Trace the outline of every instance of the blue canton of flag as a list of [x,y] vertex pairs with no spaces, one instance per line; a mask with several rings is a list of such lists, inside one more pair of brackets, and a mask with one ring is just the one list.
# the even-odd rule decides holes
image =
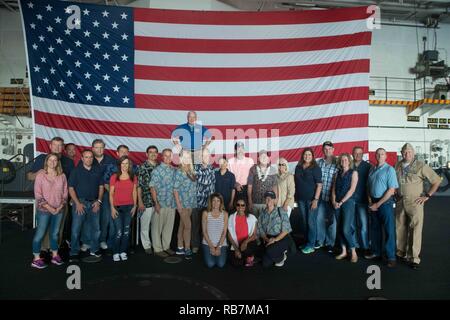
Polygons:
[[21,8],[24,16],[27,47],[33,96],[89,105],[123,107],[134,107],[134,54],[133,9],[124,7],[102,6],[61,1],[49,3],[45,1],[29,0],[21,0]]

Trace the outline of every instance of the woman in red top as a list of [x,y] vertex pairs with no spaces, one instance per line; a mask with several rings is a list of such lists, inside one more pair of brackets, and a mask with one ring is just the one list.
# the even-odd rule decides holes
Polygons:
[[127,255],[126,251],[128,250],[130,226],[131,220],[136,211],[137,205],[137,178],[133,173],[131,160],[126,156],[122,156],[118,161],[118,168],[117,173],[112,175],[110,181],[110,196],[111,212],[116,232],[113,247],[113,261],[127,260]]

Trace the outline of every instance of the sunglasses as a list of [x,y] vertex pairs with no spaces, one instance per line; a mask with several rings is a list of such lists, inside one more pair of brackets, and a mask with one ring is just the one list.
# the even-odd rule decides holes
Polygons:
[[247,205],[243,204],[238,204],[235,206],[240,207],[244,207]]

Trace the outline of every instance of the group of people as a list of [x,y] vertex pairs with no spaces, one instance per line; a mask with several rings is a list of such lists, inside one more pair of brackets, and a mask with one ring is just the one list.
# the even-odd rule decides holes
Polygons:
[[[96,262],[102,259],[102,250],[111,250],[113,261],[126,261],[129,248],[131,220],[138,216],[140,228],[140,239],[145,252],[163,258],[173,255],[183,256],[188,260],[200,250],[207,267],[224,267],[228,258],[234,266],[244,265],[250,267],[260,258],[264,266],[283,266],[295,243],[292,238],[290,216],[296,205],[300,216],[300,230],[305,242],[300,249],[305,254],[310,254],[323,247],[340,260],[347,259],[354,263],[358,261],[358,251],[368,259],[382,259],[385,254],[388,267],[395,267],[397,259],[403,260],[415,269],[419,268],[423,220],[423,205],[439,187],[440,178],[428,165],[414,158],[414,148],[408,143],[402,147],[402,159],[393,167],[386,163],[386,151],[382,148],[377,149],[375,166],[363,160],[364,149],[355,145],[352,154],[344,153],[335,158],[333,142],[328,141],[322,144],[323,157],[316,160],[313,149],[304,148],[294,173],[290,173],[288,160],[281,158],[276,160],[277,168],[272,165],[268,152],[264,150],[259,151],[256,163],[245,154],[245,145],[241,142],[235,143],[235,156],[229,159],[221,158],[217,170],[212,166],[209,148],[211,137],[206,128],[198,124],[196,112],[188,112],[188,122],[173,130],[172,140],[179,151],[178,167],[173,165],[174,154],[171,148],[162,150],[159,164],[159,149],[153,145],[146,149],[147,158],[139,167],[128,158],[129,148],[125,145],[117,146],[117,160],[105,154],[105,143],[100,139],[93,140],[91,149],[82,150],[79,163],[63,154],[64,142],[59,136],[52,139],[49,146],[51,152],[37,157],[28,178],[35,181],[34,189],[37,207],[37,227],[33,241],[33,267],[41,269],[47,266],[40,254],[42,249],[50,249],[52,253],[51,263],[58,265],[63,263],[58,251],[62,239],[70,240],[70,262],[78,261],[80,251],[90,252],[86,260]],[[179,216],[176,248],[171,248],[172,235],[177,211]],[[425,192],[423,180],[429,180],[431,188]]]

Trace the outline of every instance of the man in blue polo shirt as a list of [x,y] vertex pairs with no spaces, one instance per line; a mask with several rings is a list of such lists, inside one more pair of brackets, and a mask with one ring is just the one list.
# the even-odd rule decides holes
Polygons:
[[173,142],[178,149],[183,149],[188,150],[192,152],[198,151],[202,149],[202,147],[208,147],[211,142],[211,134],[206,127],[202,125],[197,123],[197,113],[194,111],[188,111],[187,118],[188,122],[184,124],[178,126],[172,133],[171,137]]
[[394,168],[386,163],[387,156],[385,149],[380,148],[376,150],[376,166],[370,169],[368,180],[368,186],[370,198],[369,205],[369,211],[371,215],[372,229],[372,237],[371,235],[373,253],[366,255],[366,259],[382,259],[383,228],[385,233],[385,242],[384,247],[388,261],[386,265],[390,268],[396,267],[396,236],[393,195],[398,187],[397,177]]
[[78,261],[76,257],[79,253],[80,247],[80,233],[84,223],[86,225],[89,236],[90,255],[89,262],[96,262],[101,259],[101,255],[97,253],[99,248],[100,226],[100,209],[104,190],[101,173],[99,166],[93,166],[94,155],[92,150],[84,150],[82,154],[81,162],[72,172],[68,182],[69,190],[70,195],[74,204],[72,207],[72,230],[71,239],[70,262]]

